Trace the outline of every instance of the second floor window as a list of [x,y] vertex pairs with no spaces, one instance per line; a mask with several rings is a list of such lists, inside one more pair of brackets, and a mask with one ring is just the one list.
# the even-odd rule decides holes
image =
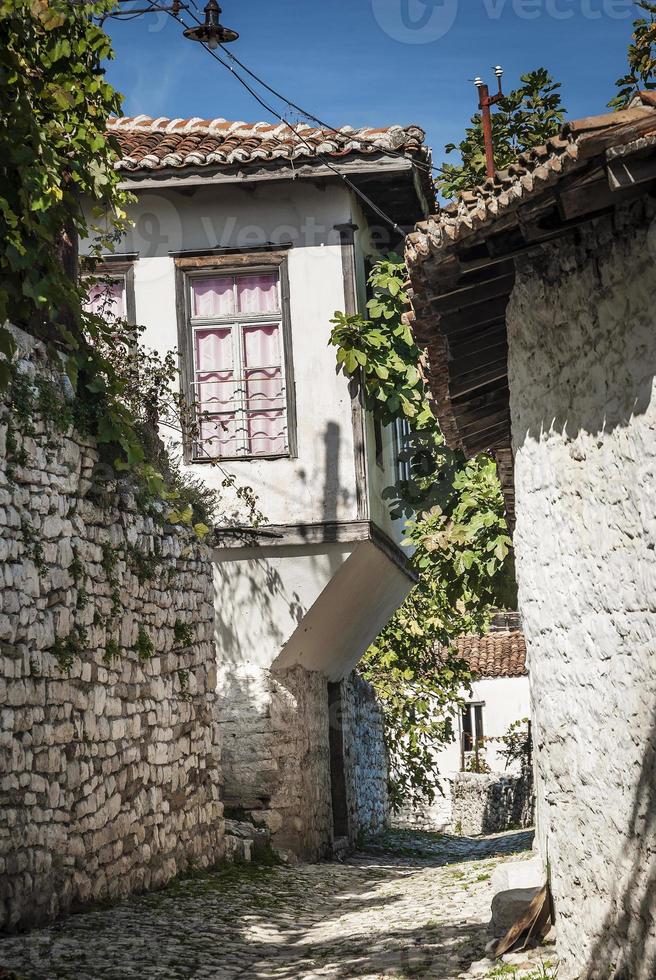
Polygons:
[[279,273],[270,269],[262,272],[251,271],[232,274],[201,274],[188,276],[188,301],[192,338],[193,374],[193,399],[198,418],[198,437],[195,452],[196,459],[282,456],[288,453],[288,422]]

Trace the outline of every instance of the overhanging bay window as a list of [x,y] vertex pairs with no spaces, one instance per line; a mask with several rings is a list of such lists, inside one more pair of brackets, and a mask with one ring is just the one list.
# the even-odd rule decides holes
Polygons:
[[280,267],[275,265],[262,268],[200,270],[186,273],[184,279],[187,341],[185,374],[196,417],[196,436],[191,455],[198,461],[225,458],[277,457],[290,455],[290,400],[288,396],[288,362]]

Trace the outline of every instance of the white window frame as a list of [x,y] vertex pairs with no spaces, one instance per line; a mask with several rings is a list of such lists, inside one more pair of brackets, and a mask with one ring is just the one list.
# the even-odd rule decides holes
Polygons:
[[[244,267],[201,268],[185,273],[185,303],[190,342],[190,374],[191,398],[194,406],[198,404],[197,391],[198,386],[197,375],[211,373],[199,370],[196,361],[196,332],[204,330],[229,328],[231,332],[233,373],[232,383],[238,386],[234,394],[241,393],[240,406],[233,409],[225,408],[224,412],[215,414],[235,415],[240,427],[237,434],[240,445],[239,452],[228,454],[203,452],[200,439],[194,439],[192,458],[194,462],[210,462],[214,460],[248,460],[290,458],[290,407],[287,385],[287,356],[285,340],[284,308],[282,290],[282,271],[279,265],[250,266]],[[281,387],[280,400],[283,405],[284,416],[283,420],[284,449],[275,453],[253,453],[247,429],[249,408],[246,393],[246,372],[244,344],[245,327],[275,325],[278,329],[278,339],[280,354],[280,365],[258,366],[263,370],[280,368]],[[233,278],[233,284],[235,313],[231,315],[204,317],[195,315],[193,311],[193,283],[200,279]],[[238,310],[238,280],[264,275],[276,275],[278,303],[275,311],[259,314],[241,314]]]

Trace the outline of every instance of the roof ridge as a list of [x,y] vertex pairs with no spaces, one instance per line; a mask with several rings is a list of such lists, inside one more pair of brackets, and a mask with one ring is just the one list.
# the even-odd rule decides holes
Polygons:
[[629,109],[565,122],[557,134],[543,144],[527,149],[508,167],[473,188],[463,192],[445,206],[439,206],[435,214],[417,225],[406,241],[406,257],[412,273],[428,256],[444,255],[446,260],[450,248],[478,232],[481,227],[502,218],[529,198],[541,192],[590,158],[602,154],[611,148],[650,135],[656,136],[656,92],[646,92],[639,95]]
[[252,132],[292,131],[296,132],[329,134],[349,136],[358,135],[364,138],[369,135],[374,139],[378,136],[395,132],[417,135],[423,143],[426,134],[423,128],[413,123],[405,125],[397,123],[382,127],[365,126],[357,127],[347,124],[340,127],[315,126],[302,122],[296,123],[234,120],[218,117],[208,119],[200,117],[154,117],[141,114],[134,116],[110,116],[107,122],[107,129],[111,131],[130,132],[168,132],[189,133],[197,131],[207,133],[218,129],[222,132],[237,132],[243,129]]

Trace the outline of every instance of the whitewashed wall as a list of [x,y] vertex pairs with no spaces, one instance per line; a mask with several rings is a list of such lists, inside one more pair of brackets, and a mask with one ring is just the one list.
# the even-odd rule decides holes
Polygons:
[[[187,468],[213,487],[220,487],[226,472],[254,490],[267,524],[293,525],[373,519],[399,542],[402,528],[391,523],[381,490],[394,480],[393,444],[387,431],[384,472],[376,463],[371,418],[365,421],[367,486],[359,489],[365,508],[358,513],[352,401],[347,381],[336,369],[336,350],[328,344],[334,312],[348,307],[342,241],[336,226],[356,223],[355,284],[359,305],[364,309],[364,254],[372,248],[365,218],[343,185],[295,181],[152,190],[135,187],[140,199],[131,211],[135,226],[115,251],[140,254],[134,268],[136,321],[146,327],[144,343],[163,352],[179,347],[174,255],[219,247],[246,250],[265,244],[287,244],[292,353],[295,384],[298,458],[230,460],[218,467],[197,463]],[[327,682],[347,675],[412,586],[410,580],[385,553],[365,538],[360,542],[216,550],[214,578],[217,650],[221,651],[218,686],[221,719],[226,733],[226,799],[245,808],[268,807],[279,840],[310,857],[323,856],[330,844],[330,826],[325,814],[325,773],[316,777],[323,787],[320,818],[301,811],[318,803],[306,789],[291,790],[288,764],[281,761],[285,743],[297,745],[296,765],[308,758],[318,774],[323,756],[315,742],[319,730],[314,721],[327,710]]]
[[[468,702],[484,702],[484,738],[497,740],[506,734],[511,724],[530,716],[530,693],[528,676],[480,679],[472,684],[472,695],[463,690],[460,695]],[[436,779],[444,792],[437,792],[434,803],[413,808],[407,807],[393,818],[393,823],[397,826],[439,831],[453,826],[451,788],[452,780],[461,769],[461,721],[459,716],[455,721],[456,739],[435,755]],[[500,753],[503,743],[491,741],[486,744],[485,757],[487,763],[493,773],[511,775],[519,772],[517,765],[506,766],[506,760]]]
[[[252,486],[259,495],[264,516],[273,524],[356,519],[355,470],[350,396],[345,378],[336,373],[335,349],[328,346],[331,317],[345,305],[340,237],[334,226],[351,220],[349,192],[340,187],[317,188],[313,183],[274,183],[246,188],[236,185],[197,189],[190,197],[188,191],[141,191],[131,214],[135,225],[116,251],[140,252],[135,267],[136,320],[147,328],[143,342],[163,352],[178,347],[174,258],[168,253],[219,247],[248,249],[264,243],[294,243],[288,252],[293,363],[296,379],[298,459],[228,461],[224,466],[240,483]],[[213,486],[220,486],[224,473],[218,468],[199,463],[190,468]]]
[[640,204],[577,232],[570,241],[546,248],[537,260],[522,262],[508,315],[511,406],[516,465],[517,525],[515,539],[520,598],[532,683],[538,789],[538,822],[542,855],[550,867],[562,965],[559,977],[609,977],[648,980],[656,975],[656,755],[656,522],[655,518],[656,452],[656,278],[653,204]]

